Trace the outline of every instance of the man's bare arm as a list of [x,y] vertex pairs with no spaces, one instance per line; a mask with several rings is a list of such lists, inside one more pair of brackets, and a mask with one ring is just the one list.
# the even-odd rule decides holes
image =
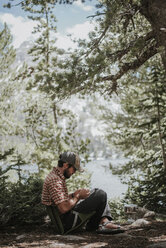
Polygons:
[[63,202],[59,204],[58,203],[58,208],[60,212],[61,213],[63,214],[67,212],[73,208],[80,199],[86,199],[89,195],[89,190],[85,189],[80,189],[73,193],[73,197],[70,197],[69,200]]

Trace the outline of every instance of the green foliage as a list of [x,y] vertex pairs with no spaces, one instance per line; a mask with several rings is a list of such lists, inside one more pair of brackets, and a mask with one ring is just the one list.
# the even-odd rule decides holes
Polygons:
[[[124,183],[125,182],[129,185],[129,189],[126,198],[130,201],[140,206],[145,206],[152,210],[163,212],[165,211],[165,200],[166,194],[165,189],[166,183],[165,179],[166,159],[165,155],[166,147],[166,141],[165,137],[166,123],[165,121],[166,117],[166,89],[165,72],[160,64],[153,61],[153,67],[143,68],[136,74],[130,76],[130,82],[128,77],[122,84],[123,90],[122,95],[118,98],[121,108],[118,113],[114,113],[107,109],[104,118],[106,122],[111,121],[115,124],[108,128],[108,138],[110,142],[113,142],[118,150],[123,151],[123,156],[129,159],[127,161],[122,167],[112,168],[114,174],[120,174]],[[125,174],[129,175],[125,179]]]
[[0,89],[1,87],[0,96],[0,116],[1,114],[0,125],[1,132],[2,136],[4,134],[6,129],[7,129],[6,124],[8,120],[8,116],[12,107],[11,105],[10,107],[10,101],[12,100],[13,92],[13,88],[11,84],[11,78],[13,74],[11,67],[15,59],[15,49],[14,51],[12,44],[11,46],[12,41],[12,37],[10,33],[10,31],[7,25],[5,23],[3,28],[2,31],[0,29],[0,72],[1,76],[0,81]]
[[128,191],[125,198],[130,200],[131,202],[136,204],[139,206],[143,206],[148,209],[156,212],[166,214],[166,177],[165,170],[159,166],[162,166],[159,164],[157,165],[147,173],[142,173],[136,177],[134,177],[134,176],[130,178],[129,187]]
[[70,193],[74,192],[78,189],[83,188],[89,188],[90,184],[91,174],[86,171],[83,174],[79,173],[74,174],[68,181],[67,179],[67,186]]
[[115,199],[110,201],[109,200],[109,205],[111,210],[111,214],[114,221],[118,221],[122,222],[126,220],[126,217],[124,209],[124,201],[119,199]]
[[15,49],[14,51],[12,44],[11,46],[12,41],[12,37],[10,33],[10,31],[7,25],[5,24],[4,23],[4,27],[2,31],[0,31],[0,66],[1,80],[2,82],[2,77],[9,69],[9,68],[14,61],[15,57]]
[[15,72],[14,74],[16,68],[12,67],[15,60],[15,51],[12,45],[12,37],[9,29],[7,25],[5,24],[4,23],[4,27],[0,32],[0,72],[1,76],[0,81],[0,130],[1,137],[0,142],[0,159],[2,163],[5,164],[5,168],[6,169],[2,168],[0,170],[0,175],[5,177],[5,173],[12,167],[12,164],[8,163],[4,163],[7,161],[8,157],[12,156],[15,152],[14,146],[9,142],[9,138],[10,134],[12,136],[14,132],[15,126],[14,122],[15,110],[14,98],[15,92],[15,84],[13,84],[12,80],[15,74]]
[[56,35],[56,19],[53,12],[55,6],[53,1],[46,4],[46,1],[34,2],[30,1],[24,7],[30,14],[29,18],[37,21],[38,23],[33,32],[38,34],[38,37],[29,51],[29,53],[33,61],[33,64],[25,65],[23,69],[18,76],[20,86],[24,84],[23,93],[20,100],[24,103],[21,110],[24,118],[23,125],[23,129],[22,133],[27,142],[26,145],[26,150],[28,155],[29,163],[33,163],[37,164],[40,176],[42,176],[55,165],[56,162],[60,153],[65,150],[74,150],[83,155],[87,161],[88,157],[87,155],[89,140],[87,139],[82,139],[80,134],[77,131],[77,121],[73,113],[63,106],[63,102],[60,101],[59,84],[61,84],[61,78],[59,78],[59,73],[62,77],[64,72],[60,73],[58,72],[64,69],[64,68],[60,58],[63,57],[64,53],[58,50],[55,45]]
[[79,92],[89,94],[97,91],[105,95],[110,96],[113,91],[117,93],[119,82],[116,81],[131,70],[135,70],[141,66],[146,61],[150,59],[157,51],[155,50],[156,42],[151,32],[152,28],[149,22],[141,12],[141,2],[122,1],[118,0],[119,1],[101,1],[98,5],[98,11],[93,16],[94,30],[89,35],[90,41],[88,42],[84,40],[78,40],[78,49],[72,53],[64,62],[64,65],[67,69],[62,78],[63,83],[58,86],[63,98],[65,91],[70,95]]
[[9,0],[11,1],[6,3],[8,4],[4,4],[4,6],[2,7],[10,8],[14,6],[16,6],[20,5],[22,9],[24,9],[26,11],[30,8],[26,7],[29,5],[34,6],[40,5],[41,3],[43,4],[47,3],[56,4],[71,4],[75,1],[78,1],[76,0],[23,0],[18,3],[17,2],[16,0]]
[[15,184],[7,183],[4,179],[0,179],[0,217],[0,225],[9,225],[32,224],[40,224],[44,222],[44,217],[46,213],[45,209],[44,208],[41,203],[41,196],[43,181],[40,179],[34,177],[30,177],[23,183],[19,182]]

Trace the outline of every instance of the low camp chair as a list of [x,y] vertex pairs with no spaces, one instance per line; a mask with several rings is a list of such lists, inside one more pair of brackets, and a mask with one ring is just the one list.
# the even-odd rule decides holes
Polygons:
[[80,218],[81,222],[77,225],[73,227],[67,231],[65,232],[62,222],[60,218],[58,208],[57,210],[56,206],[46,206],[46,209],[49,216],[56,232],[57,233],[63,235],[63,234],[67,234],[77,229],[78,229],[86,223],[86,221],[88,221],[95,213],[95,211],[94,211],[90,213],[78,213],[78,217]]

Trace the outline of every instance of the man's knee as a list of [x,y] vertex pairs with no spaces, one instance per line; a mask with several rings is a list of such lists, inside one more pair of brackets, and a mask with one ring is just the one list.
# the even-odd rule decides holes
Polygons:
[[107,196],[106,192],[101,189],[97,189],[99,188],[95,189],[95,193],[97,198],[98,198],[99,201],[106,202],[107,200]]

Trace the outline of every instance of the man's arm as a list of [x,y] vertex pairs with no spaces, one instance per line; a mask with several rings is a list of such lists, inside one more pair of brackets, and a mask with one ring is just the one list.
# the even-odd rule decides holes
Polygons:
[[65,213],[72,209],[80,199],[86,199],[89,195],[89,190],[85,189],[80,189],[73,193],[73,197],[70,197],[70,199],[66,201],[64,201],[57,205],[58,209],[59,209],[60,213],[64,214]]

